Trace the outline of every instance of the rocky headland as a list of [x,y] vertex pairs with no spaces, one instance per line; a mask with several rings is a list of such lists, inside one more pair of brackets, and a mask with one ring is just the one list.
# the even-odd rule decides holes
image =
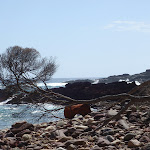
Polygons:
[[117,82],[121,80],[128,81],[129,82],[133,82],[138,81],[139,83],[143,83],[149,80],[150,80],[150,69],[145,70],[147,71],[141,73],[132,75],[128,74],[116,75],[110,76],[106,78],[103,78],[99,79],[99,83],[106,83]]
[[[135,83],[136,82],[130,83],[128,83],[124,81],[122,82],[115,82],[106,84],[104,83],[92,84],[89,82],[79,82],[69,83],[64,87],[57,88],[51,89],[49,90],[57,93],[62,94],[66,96],[70,97],[77,100],[87,100],[100,97],[106,95],[113,95],[117,94],[126,93],[128,92],[137,86]],[[10,101],[7,103],[12,104],[29,103],[33,103],[33,99],[34,100],[42,100],[37,102],[48,102],[48,100],[49,99],[40,97],[40,94],[36,92],[29,94],[27,97],[23,94],[20,95],[15,97]],[[37,101],[34,101],[35,103]]]
[[[86,100],[95,98],[106,95],[112,95],[116,94],[125,93],[129,92],[129,91],[137,86],[136,82],[143,83],[149,80],[150,80],[150,70],[145,70],[147,71],[137,74],[131,75],[127,74],[110,76],[106,78],[104,78],[98,79],[96,85],[95,83],[94,85],[92,80],[83,80],[71,81],[64,87],[56,88],[52,89],[52,91],[68,96],[77,100],[80,99]],[[31,99],[29,98],[35,99],[40,96],[37,94],[39,93],[32,93],[28,98],[23,95],[17,98],[16,97],[12,99],[13,100],[8,103],[27,103],[31,102]],[[0,90],[0,102],[6,100],[10,94],[7,94],[5,90]]]

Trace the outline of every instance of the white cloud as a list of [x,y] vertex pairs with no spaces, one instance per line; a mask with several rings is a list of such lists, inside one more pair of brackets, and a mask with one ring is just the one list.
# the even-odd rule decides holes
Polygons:
[[150,34],[150,24],[145,23],[143,22],[129,21],[123,21],[117,20],[119,21],[114,21],[110,24],[107,25],[103,28],[108,29],[112,29],[116,31],[132,31],[145,32],[149,32]]

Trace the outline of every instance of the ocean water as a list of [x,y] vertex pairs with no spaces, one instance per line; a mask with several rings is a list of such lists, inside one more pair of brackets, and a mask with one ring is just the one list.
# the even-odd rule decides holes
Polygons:
[[[37,124],[35,123],[49,122],[58,120],[59,119],[52,116],[55,115],[56,116],[62,118],[64,117],[63,109],[59,110],[60,111],[53,112],[53,115],[51,113],[45,113],[43,108],[45,108],[50,111],[50,110],[62,107],[62,106],[47,104],[39,104],[39,106],[37,106],[29,104],[22,104],[18,105],[6,104],[10,99],[8,99],[5,101],[0,103],[0,129],[3,129],[11,127],[12,124],[19,121],[26,121],[30,123]],[[46,84],[51,88],[62,87],[64,87],[67,83],[67,81],[73,80],[77,80],[80,78],[55,78],[51,80]],[[43,86],[42,82],[37,85],[39,86]]]

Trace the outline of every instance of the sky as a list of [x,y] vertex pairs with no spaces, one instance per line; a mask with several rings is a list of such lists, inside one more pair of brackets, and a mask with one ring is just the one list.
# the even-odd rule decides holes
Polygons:
[[23,47],[34,48],[39,51],[42,57],[50,58],[51,56],[55,57],[57,65],[59,66],[53,77],[56,78],[73,78],[78,77],[82,78],[97,77],[106,77],[112,75],[117,75],[125,73],[133,74],[143,72],[147,69],[150,69],[150,0],[0,0],[0,53],[4,53],[8,47],[17,45]]

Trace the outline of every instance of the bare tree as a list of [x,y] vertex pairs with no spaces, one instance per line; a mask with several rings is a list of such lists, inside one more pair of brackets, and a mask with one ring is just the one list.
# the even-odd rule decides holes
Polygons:
[[13,90],[13,92],[17,92],[19,91],[27,93],[32,89],[37,89],[37,82],[43,82],[46,86],[46,81],[48,81],[56,71],[57,67],[55,60],[51,57],[50,59],[42,58],[41,58],[40,54],[36,49],[30,48],[24,48],[17,46],[13,46],[15,47],[9,47],[6,51],[6,52],[0,55],[0,80],[4,86],[10,90]]

